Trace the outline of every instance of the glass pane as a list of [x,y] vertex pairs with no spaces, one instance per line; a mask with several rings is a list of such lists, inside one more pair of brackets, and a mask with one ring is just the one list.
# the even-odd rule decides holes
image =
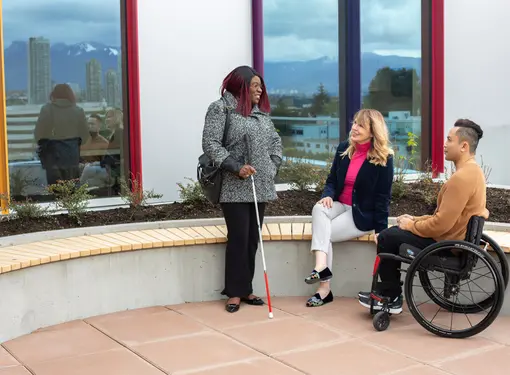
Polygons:
[[301,160],[324,166],[331,161],[339,141],[339,135],[338,28],[338,0],[313,0],[307,1],[281,0],[264,0],[264,74],[272,108],[272,118],[283,140],[284,160]]
[[65,2],[57,2],[37,0],[3,0],[3,8],[7,129],[11,197],[18,199],[29,196],[34,201],[45,201],[53,199],[47,190],[48,184],[54,184],[59,180],[74,180],[78,183],[87,184],[89,192],[94,196],[110,196],[119,194],[119,178],[124,175],[123,166],[127,153],[124,149],[124,130],[123,105],[121,37],[121,3],[117,0],[69,0]]
[[407,172],[412,172],[420,167],[422,157],[421,152],[421,142],[420,138],[422,133],[421,104],[421,0],[393,0],[389,1],[371,0],[361,0],[361,48],[362,52],[361,63],[362,106],[379,110],[385,118],[390,132],[390,139],[398,155],[405,158]]

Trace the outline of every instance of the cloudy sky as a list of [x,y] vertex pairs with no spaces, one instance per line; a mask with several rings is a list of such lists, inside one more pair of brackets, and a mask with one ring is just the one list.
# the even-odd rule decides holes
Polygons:
[[[334,58],[338,57],[338,0],[264,0],[264,27],[265,59],[273,61],[296,60],[306,60],[326,56]],[[395,54],[403,56],[419,57],[421,46],[421,0],[361,0],[361,25],[362,51],[383,54]]]
[[13,40],[27,40],[32,36],[43,36],[49,38],[52,44],[62,42],[70,44],[85,41],[93,41],[115,46],[120,46],[120,0],[2,0],[5,45],[8,46]]
[[[27,40],[32,36],[43,36],[49,38],[51,43],[63,42],[69,44],[87,41],[101,42],[108,45],[120,46],[120,0],[3,0],[3,15],[5,46],[16,40]],[[334,58],[338,57],[338,0],[264,0],[265,58],[272,61],[305,60],[326,56]],[[420,17],[421,0],[361,0],[362,50],[384,54],[394,54],[406,56],[420,56]]]

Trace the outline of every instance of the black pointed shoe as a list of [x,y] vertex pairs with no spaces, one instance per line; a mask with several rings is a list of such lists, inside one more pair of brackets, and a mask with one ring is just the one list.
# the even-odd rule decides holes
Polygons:
[[230,313],[234,313],[238,311],[240,307],[240,302],[238,303],[227,303],[225,306],[225,310]]
[[308,299],[307,303],[306,301],[306,306],[309,307],[318,307],[331,302],[333,301],[333,295],[331,291],[327,295],[323,300],[318,292],[315,295]]
[[313,270],[310,274],[310,275],[305,278],[305,282],[308,284],[313,284],[320,281],[326,281],[331,279],[333,275],[328,266],[326,268],[319,272],[315,270]]
[[259,297],[250,298],[246,297],[242,298],[241,297],[241,301],[245,303],[250,305],[259,306],[264,305],[264,301]]

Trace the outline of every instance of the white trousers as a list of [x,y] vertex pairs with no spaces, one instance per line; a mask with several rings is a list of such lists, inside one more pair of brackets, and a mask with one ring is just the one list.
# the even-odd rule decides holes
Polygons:
[[321,251],[327,253],[327,265],[332,271],[333,255],[332,242],[343,242],[371,233],[360,231],[355,225],[352,214],[352,207],[334,200],[332,208],[328,209],[321,204],[316,204],[312,211],[312,234],[311,251]]

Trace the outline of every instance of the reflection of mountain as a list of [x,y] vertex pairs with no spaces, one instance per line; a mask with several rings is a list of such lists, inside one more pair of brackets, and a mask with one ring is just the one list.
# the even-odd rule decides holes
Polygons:
[[[322,82],[330,93],[334,94],[338,94],[338,62],[325,57],[316,60],[289,62],[266,62],[264,70],[265,77],[264,77],[270,91],[274,91],[278,90],[282,93],[288,93],[292,90],[296,90],[300,93],[312,93],[316,91],[319,84]],[[420,76],[421,72],[421,59],[417,58],[396,56],[383,56],[372,53],[362,53],[362,91],[367,90],[370,82],[380,68],[389,67],[394,69],[403,68],[415,68]]]
[[[78,83],[81,88],[85,88],[86,64],[90,59],[95,58],[101,63],[103,75],[109,69],[117,69],[117,57],[120,52],[120,48],[108,46],[94,42],[83,42],[72,45],[68,45],[60,43],[51,45],[51,70],[52,80],[56,82],[67,82]],[[28,60],[28,43],[24,41],[17,41],[12,43],[9,47],[5,49],[5,64],[6,90],[26,90],[27,86],[28,70],[27,66]]]

